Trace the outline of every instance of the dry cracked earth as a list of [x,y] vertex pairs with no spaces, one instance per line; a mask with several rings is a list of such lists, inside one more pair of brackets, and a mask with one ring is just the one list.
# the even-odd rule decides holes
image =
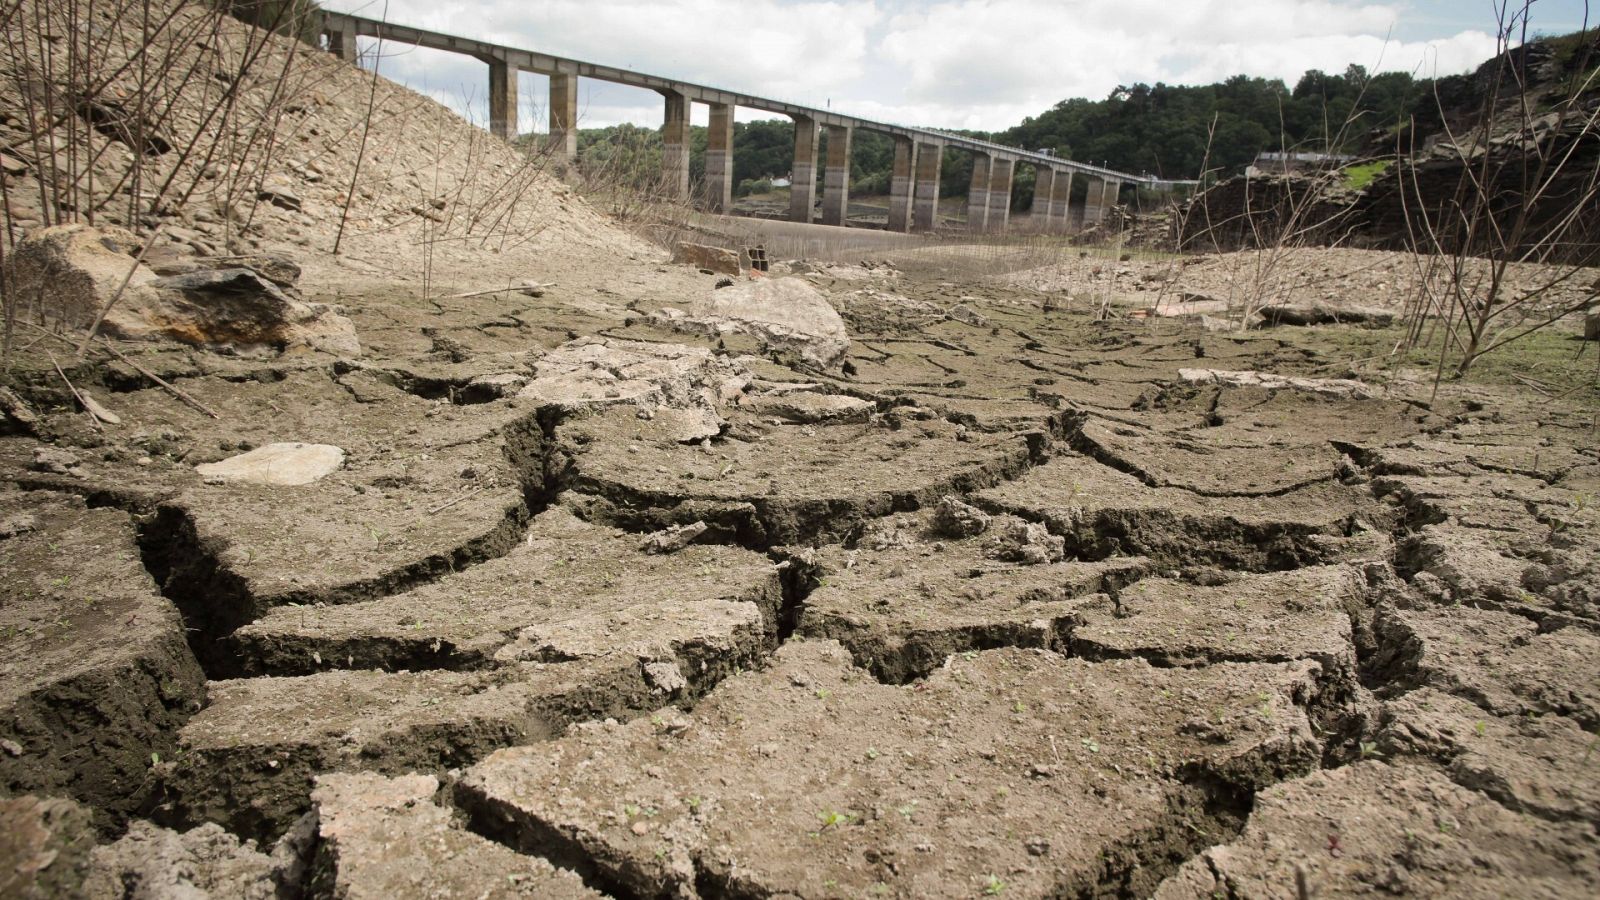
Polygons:
[[[93,430],[41,355],[20,390],[41,418],[0,441],[11,484],[0,496],[0,769],[1,896],[678,897],[1580,897],[1600,894],[1600,512],[1600,459],[1587,416],[1487,388],[1393,389],[1369,397],[1185,381],[1180,368],[1327,374],[1313,331],[1199,335],[1048,311],[1025,290],[896,279],[868,286],[812,275],[839,305],[854,338],[842,372],[785,366],[749,339],[684,336],[639,315],[665,291],[710,291],[710,278],[640,265],[632,298],[568,277],[542,301],[508,294],[440,304],[383,291],[346,299],[368,355],[248,359],[167,348],[137,359],[219,415],[213,419],[117,361],[68,371],[121,421]],[[306,485],[264,485],[201,475],[194,467],[283,440],[339,446],[343,466]],[[604,364],[560,366],[586,347],[611,353]]]

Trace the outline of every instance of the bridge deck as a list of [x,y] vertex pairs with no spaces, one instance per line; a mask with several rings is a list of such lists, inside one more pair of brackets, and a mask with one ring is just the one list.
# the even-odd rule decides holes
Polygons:
[[341,23],[351,25],[356,35],[469,55],[482,60],[504,62],[522,70],[548,75],[572,75],[665,92],[677,92],[696,102],[735,105],[789,116],[809,118],[821,125],[852,127],[911,139],[924,144],[957,147],[1001,159],[1079,173],[1109,180],[1152,187],[1191,183],[1136,175],[949,132],[871,120],[789,102],[509,46],[396,24],[352,14],[324,11],[324,24],[328,30],[338,30]]

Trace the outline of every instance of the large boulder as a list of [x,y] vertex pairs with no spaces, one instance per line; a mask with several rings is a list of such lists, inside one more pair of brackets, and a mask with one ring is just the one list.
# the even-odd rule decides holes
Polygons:
[[798,355],[803,362],[819,368],[830,368],[842,362],[849,346],[848,334],[842,318],[821,292],[803,279],[788,277],[754,280],[711,291],[689,304],[686,309],[664,308],[656,315],[657,321],[679,330],[713,335],[736,332],[752,335],[772,350]]
[[21,241],[7,263],[7,286],[22,302],[70,328],[87,328],[115,296],[117,300],[100,327],[103,334],[127,340],[169,339],[201,346],[230,345],[243,348],[312,349],[349,356],[361,352],[352,322],[323,305],[306,303],[288,291],[276,269],[265,275],[247,266],[199,270],[164,277],[137,260],[141,240],[127,230],[72,224],[36,230]]
[[740,258],[737,252],[725,248],[686,242],[679,242],[675,245],[671,262],[691,265],[717,274],[736,275],[741,274]]
[[653,431],[663,432],[678,440],[697,440],[717,434],[725,423],[720,410],[743,394],[752,377],[742,364],[700,348],[584,336],[554,349],[535,363],[536,377],[520,390],[520,396],[574,410],[633,405],[640,419],[657,423]]

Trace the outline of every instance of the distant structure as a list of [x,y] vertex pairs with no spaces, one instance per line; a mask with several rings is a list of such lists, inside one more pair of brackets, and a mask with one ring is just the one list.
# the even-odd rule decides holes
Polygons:
[[1356,161],[1357,157],[1349,155],[1303,152],[1290,153],[1284,152],[1262,152],[1257,154],[1251,165],[1246,168],[1245,174],[1250,177],[1277,174],[1291,174],[1310,171],[1319,171],[1342,167]]
[[[1098,224],[1126,185],[1162,191],[1190,182],[1162,181],[942,131],[872,121],[787,102],[435,32],[350,14],[323,11],[321,28],[330,51],[351,62],[357,61],[357,39],[364,37],[469,55],[487,64],[490,131],[506,139],[517,135],[517,72],[529,71],[549,76],[549,136],[556,152],[570,157],[576,153],[577,85],[580,76],[653,90],[665,97],[662,162],[669,186],[681,196],[689,196],[690,103],[699,102],[711,107],[701,204],[711,212],[728,212],[733,200],[732,163],[734,109],[741,106],[787,115],[795,122],[795,153],[792,174],[790,219],[799,222],[813,222],[820,133],[827,128],[821,224],[844,226],[847,218],[851,137],[857,128],[892,136],[895,148],[887,229],[894,231],[933,230],[937,222],[942,157],[946,148],[966,149],[974,158],[966,221],[971,231],[1007,231],[1013,175],[1017,165],[1032,165],[1035,171],[1033,213],[1023,220],[1030,231],[1055,232]],[[1073,198],[1073,180],[1083,181],[1083,199]]]

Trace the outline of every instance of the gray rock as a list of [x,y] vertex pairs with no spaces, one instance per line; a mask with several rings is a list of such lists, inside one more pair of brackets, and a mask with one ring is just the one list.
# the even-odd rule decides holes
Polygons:
[[288,486],[311,484],[343,466],[345,452],[333,445],[292,442],[270,444],[221,461],[196,466],[196,471],[208,481]]
[[717,335],[736,332],[752,335],[773,351],[797,354],[803,362],[821,368],[833,367],[842,362],[849,346],[849,337],[842,318],[822,293],[806,281],[796,278],[779,278],[749,281],[721,289],[713,289],[688,305],[687,309],[663,308],[654,317],[658,324],[687,332]]
[[674,247],[672,263],[686,264],[718,274],[738,276],[741,272],[739,255],[735,251],[723,248],[686,242],[678,242]]
[[648,553],[664,554],[677,552],[695,541],[707,531],[708,527],[705,522],[699,521],[688,525],[674,526],[650,535],[641,543],[641,549]]
[[136,260],[141,241],[126,230],[73,224],[39,230],[21,241],[7,263],[7,284],[24,295],[39,297],[44,315],[71,328],[85,328],[109,307],[101,327],[105,334],[127,340],[168,339],[195,345],[235,345],[284,349],[302,347],[353,356],[361,352],[352,322],[321,305],[304,303],[279,287],[296,271],[291,262],[250,258],[271,274],[240,265],[221,269],[201,269],[163,277]]
[[954,496],[946,496],[940,500],[934,512],[933,527],[940,534],[948,537],[957,538],[971,537],[982,533],[990,526],[991,516],[983,511],[962,501]]

